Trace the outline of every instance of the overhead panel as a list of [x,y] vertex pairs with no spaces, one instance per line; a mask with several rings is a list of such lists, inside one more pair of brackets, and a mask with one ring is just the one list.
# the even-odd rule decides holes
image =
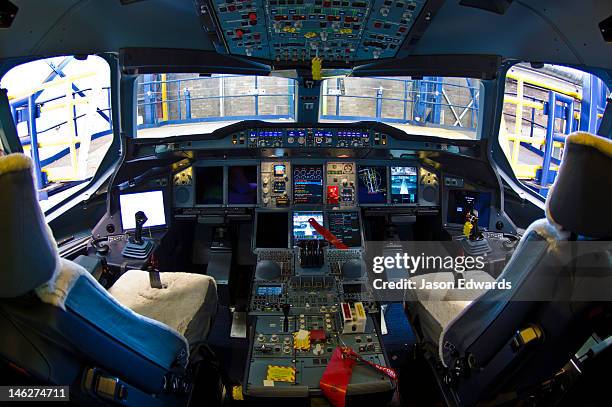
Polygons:
[[423,6],[426,0],[209,0],[216,16],[217,32],[222,35],[226,49],[230,54],[263,59],[282,64],[303,64],[318,56],[325,62],[340,65],[361,61],[395,57]]

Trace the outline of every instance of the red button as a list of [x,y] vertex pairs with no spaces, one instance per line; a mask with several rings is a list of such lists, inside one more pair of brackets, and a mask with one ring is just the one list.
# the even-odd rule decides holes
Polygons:
[[255,21],[257,20],[257,16],[256,13],[249,13],[249,15],[248,16],[250,21]]

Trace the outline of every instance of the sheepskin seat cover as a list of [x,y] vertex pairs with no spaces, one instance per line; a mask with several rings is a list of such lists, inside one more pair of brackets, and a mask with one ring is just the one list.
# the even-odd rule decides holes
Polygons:
[[215,280],[209,276],[199,274],[181,273],[160,273],[160,278],[164,288],[159,289],[151,287],[148,272],[140,270],[129,270],[120,277],[108,291],[116,300],[136,313],[164,323],[185,336],[190,344],[206,338],[217,309],[217,292]]
[[[423,280],[429,283],[451,283],[456,280],[452,272],[437,272],[411,277],[410,280],[414,282],[417,288],[412,290],[407,290],[405,297],[406,301],[410,302],[412,307],[416,307],[416,309],[421,318],[421,327],[425,336],[435,343],[443,331],[457,315],[459,315],[477,297],[484,291],[478,290],[471,290],[466,293],[451,289],[434,289],[420,288]],[[464,278],[467,280],[486,282],[492,282],[496,280],[493,277],[484,271],[473,270],[474,271],[466,271]]]

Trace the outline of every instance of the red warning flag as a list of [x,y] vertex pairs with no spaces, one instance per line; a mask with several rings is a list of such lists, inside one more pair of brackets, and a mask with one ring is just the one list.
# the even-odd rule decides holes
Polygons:
[[318,223],[314,218],[309,218],[309,223],[322,237],[336,248],[342,250],[346,250],[349,248],[345,244],[327,229]]
[[389,377],[393,381],[397,381],[397,374],[393,369],[373,363],[365,359],[348,347],[336,347],[319,383],[323,393],[330,403],[335,407],[345,407],[347,387],[350,382],[354,365],[359,361],[366,363],[367,365]]

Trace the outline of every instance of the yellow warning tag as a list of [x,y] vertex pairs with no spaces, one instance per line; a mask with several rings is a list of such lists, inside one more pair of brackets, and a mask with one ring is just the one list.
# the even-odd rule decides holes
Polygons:
[[353,30],[349,28],[343,28],[339,30],[340,34],[352,34]]
[[293,335],[294,339],[294,349],[301,350],[309,351],[311,346],[310,341],[310,331],[304,330],[298,330],[300,331],[294,333]]
[[322,78],[322,72],[321,74],[323,58],[318,57],[316,57],[312,59],[312,76],[313,80],[321,80]]
[[364,307],[362,303],[360,302],[356,302],[354,305],[357,316],[357,320],[364,319],[366,319],[366,316]]
[[471,233],[472,227],[473,229],[473,224],[470,222],[468,221],[464,223],[463,232],[464,236],[469,237]]
[[233,386],[232,389],[232,399],[236,401],[242,401],[244,400],[242,390],[242,386]]
[[295,382],[295,367],[289,367],[272,365],[268,365],[267,374],[266,380],[282,382],[286,382],[293,383]]
[[312,38],[316,37],[317,35],[317,33],[313,32],[306,32],[308,33],[304,34],[304,37],[309,39]]

